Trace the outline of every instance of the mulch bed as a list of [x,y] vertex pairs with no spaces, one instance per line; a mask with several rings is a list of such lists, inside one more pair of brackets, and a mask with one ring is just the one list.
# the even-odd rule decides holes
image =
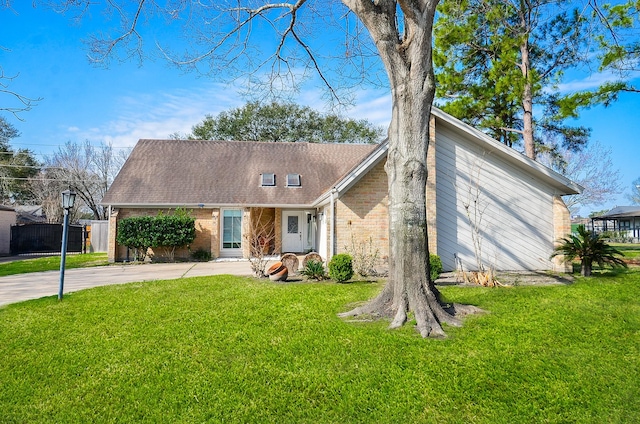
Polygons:
[[[496,279],[503,285],[509,286],[528,285],[536,285],[543,286],[547,285],[572,284],[574,280],[574,276],[567,274],[553,274],[545,272],[525,271],[502,271],[496,273]],[[436,282],[437,285],[453,285],[475,287],[479,287],[476,285],[463,283],[462,277],[454,272],[442,273],[440,277]]]

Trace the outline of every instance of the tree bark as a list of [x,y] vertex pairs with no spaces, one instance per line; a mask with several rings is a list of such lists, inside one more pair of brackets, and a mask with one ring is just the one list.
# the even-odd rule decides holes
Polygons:
[[476,312],[476,308],[449,305],[446,310],[440,299],[440,295],[433,282],[429,281],[429,258],[427,234],[426,205],[427,156],[430,112],[435,92],[435,82],[432,63],[431,44],[432,25],[437,0],[425,1],[398,1],[402,12],[404,33],[399,33],[395,11],[396,1],[351,1],[343,1],[366,25],[378,49],[389,78],[393,103],[392,118],[389,130],[389,148],[385,169],[388,175],[389,219],[389,280],[380,295],[365,305],[340,315],[345,317],[365,314],[391,318],[391,329],[407,323],[409,312],[414,312],[418,332],[424,337],[445,337],[442,323],[458,326],[462,322],[454,315],[463,313]]
[[523,140],[525,151],[525,155],[530,158],[535,160],[536,156],[535,150],[533,124],[533,104],[532,85],[533,83],[530,70],[529,46],[526,38],[520,46],[522,63],[521,64],[521,69],[524,79],[524,85],[522,102],[523,110]]
[[591,276],[592,270],[592,260],[588,258],[583,258],[581,264],[581,275],[587,277]]

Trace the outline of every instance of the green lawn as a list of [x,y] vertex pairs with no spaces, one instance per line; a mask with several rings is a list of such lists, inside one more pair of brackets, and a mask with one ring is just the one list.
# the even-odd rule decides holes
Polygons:
[[[5,276],[10,275],[53,270],[60,270],[60,255],[56,256],[49,256],[31,259],[23,259],[4,263],[0,263],[0,276]],[[69,254],[66,256],[65,267],[67,269],[93,266],[108,265],[107,253],[90,253],[88,254]]]
[[640,420],[640,271],[602,274],[567,286],[490,288],[443,287],[448,299],[477,305],[491,313],[468,318],[463,328],[446,328],[450,337],[444,340],[422,340],[410,326],[389,332],[385,323],[353,323],[341,321],[335,314],[376,294],[382,283],[279,283],[227,276],[204,277],[103,287],[68,294],[62,303],[52,297],[0,307],[0,423],[122,422],[341,423],[532,423],[549,422],[628,423]]
[[625,258],[630,259],[640,259],[640,244],[622,243],[609,243],[614,247],[622,252]]

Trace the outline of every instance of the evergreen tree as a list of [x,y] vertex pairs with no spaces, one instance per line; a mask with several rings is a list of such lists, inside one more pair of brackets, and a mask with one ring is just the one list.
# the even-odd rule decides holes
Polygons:
[[19,136],[18,130],[3,117],[0,116],[0,202],[7,205],[16,204],[27,204],[33,201],[33,196],[30,186],[29,179],[38,174],[40,165],[35,158],[32,152],[27,149],[23,149],[13,150],[10,145],[10,140]]
[[578,96],[574,93],[561,94],[557,88],[567,70],[579,68],[586,62],[593,28],[575,3],[537,0],[522,2],[511,0],[444,0],[439,7],[439,18],[434,29],[434,57],[438,86],[437,99],[442,109],[461,119],[486,131],[493,137],[510,146],[522,146],[526,155],[535,159],[537,153],[553,151],[559,146],[577,151],[587,142],[590,132],[589,128],[570,126],[567,120],[578,116],[580,109],[605,100],[606,89],[602,91],[601,96]]
[[[629,0],[625,2],[612,4],[610,3],[600,4],[596,1],[590,0],[589,4],[592,9],[592,18],[602,29],[597,35],[596,54],[599,61],[599,71],[612,71],[618,79],[604,85],[598,90],[582,96],[578,96],[578,100],[584,100],[580,98],[585,96],[587,101],[592,97],[602,97],[606,100],[614,98],[618,91],[640,93],[640,88],[630,82],[636,72],[640,70],[640,3],[636,0]],[[613,97],[610,93],[614,93]]]

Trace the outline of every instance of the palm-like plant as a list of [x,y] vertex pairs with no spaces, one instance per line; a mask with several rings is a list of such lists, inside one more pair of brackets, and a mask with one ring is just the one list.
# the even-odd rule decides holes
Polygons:
[[628,267],[622,259],[616,256],[622,256],[622,252],[606,243],[600,235],[588,230],[582,225],[577,228],[577,234],[572,234],[559,240],[562,243],[556,247],[551,257],[562,255],[565,262],[570,262],[576,259],[581,260],[581,275],[590,277],[594,261],[602,268],[605,264],[615,267]]

